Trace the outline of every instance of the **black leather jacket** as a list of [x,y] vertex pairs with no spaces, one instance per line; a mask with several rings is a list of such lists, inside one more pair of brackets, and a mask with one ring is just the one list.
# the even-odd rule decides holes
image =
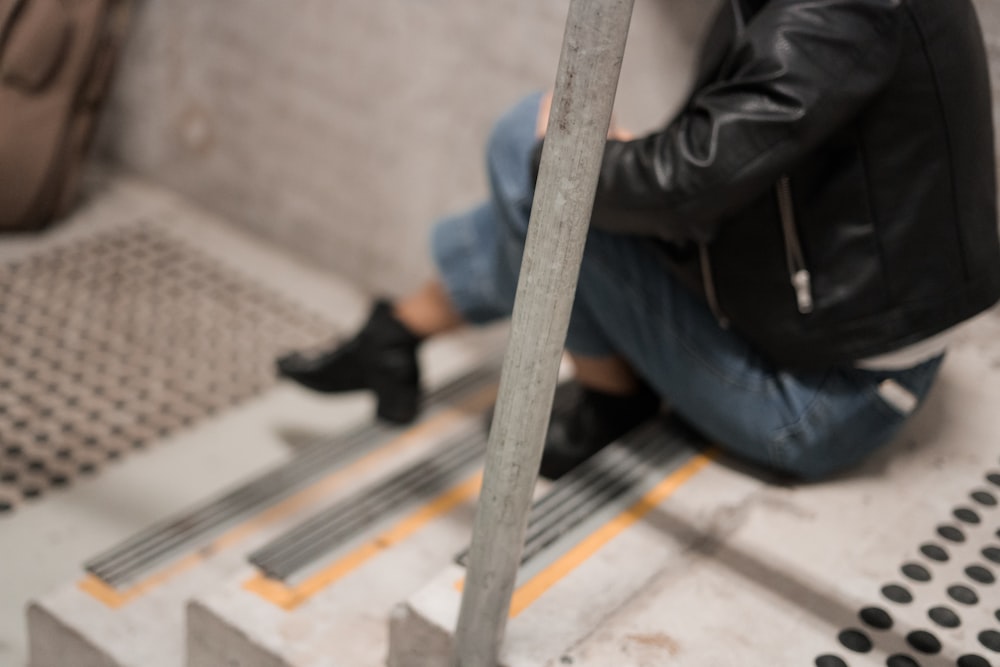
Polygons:
[[606,231],[653,236],[662,247],[673,271],[706,298],[721,322],[743,334],[780,366],[842,365],[918,342],[984,310],[1000,298],[1000,247],[997,236],[997,198],[990,88],[985,51],[976,13],[968,0],[727,0],[707,43],[695,91],[679,115],[662,131],[631,142],[608,142],[591,224]]

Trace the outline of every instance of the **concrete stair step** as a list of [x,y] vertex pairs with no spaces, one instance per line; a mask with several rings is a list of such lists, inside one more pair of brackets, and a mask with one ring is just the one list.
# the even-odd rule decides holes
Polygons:
[[[423,585],[467,545],[474,516],[476,496],[481,482],[481,460],[486,444],[485,418],[443,442],[427,457],[395,475],[330,505],[248,556],[247,566],[225,584],[195,598],[188,608],[188,665],[196,667],[216,665],[363,666],[384,664],[388,648],[388,618],[393,607]],[[573,391],[558,391],[554,409],[563,411],[572,400]],[[572,509],[565,494],[555,493],[556,508]],[[550,521],[536,537],[543,539],[555,528]],[[539,483],[542,493],[548,485]]]
[[31,667],[111,667],[179,667],[184,664],[185,606],[189,600],[220,585],[246,566],[247,556],[323,508],[414,466],[444,441],[471,430],[482,430],[483,411],[494,401],[499,368],[492,362],[443,385],[430,394],[422,420],[407,429],[368,424],[337,437],[312,442],[287,463],[176,516],[170,517],[88,561],[78,579],[34,601],[27,610]]
[[[696,476],[711,474],[714,454],[698,437],[676,421],[666,417],[637,429],[562,479],[534,503],[528,525],[526,546],[511,605],[511,619],[505,644],[504,664],[546,664],[549,658],[559,658],[563,648],[590,634],[609,612],[630,600],[665,563],[682,557],[691,544],[691,534],[665,540],[662,533],[642,520]],[[464,550],[454,563],[440,571],[431,582],[394,610],[391,621],[389,666],[446,665],[465,578]],[[759,483],[731,484],[718,502],[740,503]],[[701,509],[703,517],[711,516],[712,506]]]
[[[793,485],[754,476],[731,462],[691,450],[679,437],[663,441],[676,452],[656,469],[656,482],[640,484],[546,546],[521,567],[500,662],[504,667],[583,665],[680,665],[955,666],[998,664],[1000,632],[1000,562],[1000,450],[995,437],[995,407],[1000,399],[1000,384],[976,354],[951,353],[933,396],[893,445],[856,472],[821,484]],[[394,611],[390,627],[390,667],[426,667],[447,664],[465,569],[453,563]],[[959,617],[959,627],[945,627],[946,615],[945,607]]]
[[[819,484],[793,485],[754,474],[721,457],[668,416],[636,430],[555,484],[539,486],[500,663],[503,667],[704,664],[717,665],[926,666],[995,664],[1000,648],[1000,450],[992,433],[1000,385],[977,351],[952,352],[932,397],[894,444],[851,475]],[[423,423],[286,497],[267,512],[286,506],[281,518],[239,520],[202,540],[191,540],[133,574],[112,573],[117,551],[91,561],[92,569],[120,583],[95,589],[96,573],[36,602],[29,612],[34,667],[140,665],[266,667],[424,667],[447,664],[464,581],[464,556],[473,517],[480,452],[485,442],[483,413],[492,402],[493,386],[485,378],[480,390],[466,386],[459,401],[430,412]],[[358,472],[360,463],[384,450],[393,464]],[[155,530],[125,543],[122,553],[133,553]]]
[[326,665],[376,665],[384,663],[388,614],[394,605],[428,580],[468,539],[481,478],[481,463],[486,444],[486,430],[481,420],[443,442],[425,458],[402,471],[334,503],[248,556],[246,566],[221,586],[194,598],[188,609],[188,663],[189,667],[279,665],[300,667]]
[[[683,567],[665,568],[629,603],[611,612],[594,633],[564,648],[559,662],[590,667],[620,661],[628,664],[789,665],[877,667],[997,665],[1000,651],[1000,593],[994,580],[1000,572],[1000,449],[992,426],[1000,388],[975,357],[953,353],[946,364],[936,393],[890,449],[857,474],[817,486],[763,487],[732,513],[731,529],[724,535],[706,535],[705,547],[692,552]],[[714,493],[705,477],[695,480],[690,492]],[[685,526],[698,529],[678,507],[669,509]],[[958,626],[948,627],[951,614]]]

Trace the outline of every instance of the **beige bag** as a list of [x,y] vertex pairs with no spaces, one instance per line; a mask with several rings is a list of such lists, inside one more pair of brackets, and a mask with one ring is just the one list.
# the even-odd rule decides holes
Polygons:
[[106,93],[127,20],[128,0],[0,0],[0,230],[38,229],[69,210],[74,200],[81,170],[100,104]]

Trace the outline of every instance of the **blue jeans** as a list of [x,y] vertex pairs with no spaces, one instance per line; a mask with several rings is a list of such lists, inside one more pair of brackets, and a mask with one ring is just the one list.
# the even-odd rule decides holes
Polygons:
[[[648,240],[590,230],[567,340],[568,351],[588,357],[621,356],[668,402],[672,409],[730,454],[803,479],[819,479],[854,465],[895,436],[912,408],[884,398],[884,382],[894,383],[918,402],[926,395],[938,371],[941,357],[904,371],[882,372],[846,367],[815,371],[777,369],[736,333],[720,327],[702,300],[674,282]],[[434,230],[431,243],[444,285],[459,312],[471,323],[485,323],[511,315],[534,187],[529,165],[540,95],[535,94],[520,102],[497,123],[487,146],[487,166],[491,191],[490,200],[473,209],[442,221]]]

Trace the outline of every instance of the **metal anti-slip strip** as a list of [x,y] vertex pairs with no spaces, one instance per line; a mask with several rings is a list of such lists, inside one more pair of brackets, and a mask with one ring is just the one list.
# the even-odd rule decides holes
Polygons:
[[[404,431],[373,422],[346,434],[316,440],[289,462],[253,480],[180,514],[155,524],[113,548],[93,558],[84,565],[85,569],[111,586],[118,586],[133,580],[177,553],[208,541],[236,523],[287,497],[338,467],[356,459]],[[426,400],[427,409],[432,409],[447,405],[497,379],[497,367],[491,364],[470,373],[429,394]]]
[[376,488],[366,489],[340,501],[284,534],[249,556],[249,560],[271,579],[285,580],[357,535],[379,518],[396,512],[409,501],[425,502],[455,483],[465,469],[480,458],[485,450],[486,435],[481,428],[453,439],[426,459],[382,482]]
[[[604,506],[632,490],[648,475],[649,471],[676,456],[678,452],[677,443],[689,440],[683,433],[660,421],[654,421],[630,433],[620,441],[620,446],[607,448],[556,482],[547,494],[534,503],[530,515],[521,562],[522,566]],[[464,567],[467,563],[468,553],[467,548],[456,557],[456,562]]]

